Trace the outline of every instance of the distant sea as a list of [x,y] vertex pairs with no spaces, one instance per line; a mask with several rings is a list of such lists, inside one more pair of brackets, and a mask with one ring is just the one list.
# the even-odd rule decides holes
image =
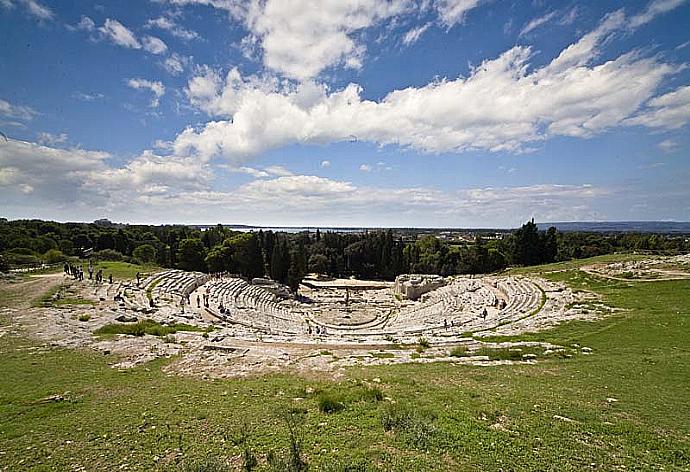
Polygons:
[[[690,222],[638,221],[631,221],[627,222],[553,222],[537,223],[540,230],[545,230],[552,226],[563,232],[573,231],[592,232],[609,232],[614,233],[619,232],[668,233],[690,234]],[[307,231],[314,233],[317,229],[321,232],[356,233],[367,231],[374,231],[389,228],[361,227],[291,226],[273,226],[227,225],[223,224],[225,228],[243,232],[258,231],[266,231],[296,233]],[[487,228],[463,228],[459,227],[437,228],[411,228],[390,228],[399,231],[407,231],[419,233],[429,233],[454,232],[483,233],[495,231],[501,233],[512,231],[511,229]],[[190,225],[203,230],[217,226],[213,225]]]
[[552,226],[563,232],[573,231],[592,232],[630,232],[653,233],[673,233],[690,234],[690,222],[639,221],[629,221],[627,222],[568,222],[538,223],[539,229],[545,230]]

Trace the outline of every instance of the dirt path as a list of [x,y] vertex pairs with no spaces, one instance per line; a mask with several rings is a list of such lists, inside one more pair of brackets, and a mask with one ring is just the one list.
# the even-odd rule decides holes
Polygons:
[[65,276],[61,273],[54,273],[52,274],[33,275],[16,282],[4,282],[0,283],[0,307],[23,308],[29,308],[35,300],[60,283]]

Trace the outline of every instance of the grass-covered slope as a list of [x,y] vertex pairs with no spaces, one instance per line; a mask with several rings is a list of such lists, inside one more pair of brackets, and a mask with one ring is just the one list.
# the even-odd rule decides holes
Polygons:
[[244,461],[242,453],[258,458],[259,469],[267,469],[266,455],[289,456],[289,437],[285,414],[294,420],[302,458],[315,470],[689,470],[690,454],[690,281],[622,282],[599,279],[570,268],[547,276],[579,288],[596,291],[612,306],[625,309],[602,321],[570,323],[526,338],[590,347],[593,354],[564,359],[541,360],[535,365],[475,367],[444,363],[399,365],[349,370],[349,378],[338,382],[286,375],[240,380],[211,381],[166,375],[161,369],[167,359],[122,372],[108,366],[114,359],[90,352],[35,348],[29,340],[6,333],[0,340],[0,470],[70,470],[82,466],[89,470],[115,470],[126,464],[130,470],[220,469],[223,462],[238,470]]

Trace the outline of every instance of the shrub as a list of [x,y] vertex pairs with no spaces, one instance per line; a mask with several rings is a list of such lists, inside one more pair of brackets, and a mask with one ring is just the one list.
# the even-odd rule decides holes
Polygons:
[[374,402],[378,402],[383,400],[384,396],[382,391],[377,387],[370,387],[363,390],[361,397],[362,399],[367,401]]
[[421,337],[418,340],[418,346],[423,349],[427,349],[430,347],[430,343],[427,338]]
[[66,256],[60,250],[56,249],[50,249],[45,253],[43,257],[46,263],[51,264],[62,262],[66,260]]
[[468,350],[467,346],[463,345],[461,345],[453,348],[450,352],[450,356],[453,357],[463,357],[468,355]]
[[426,450],[433,445],[438,443],[442,436],[442,431],[437,428],[433,423],[433,418],[429,415],[423,415],[416,410],[397,404],[389,404],[384,410],[381,419],[381,423],[385,431],[391,431],[404,438],[407,443],[420,449]]
[[337,395],[327,392],[321,392],[318,396],[317,402],[320,411],[327,414],[336,413],[343,410],[345,408],[345,404],[341,396]]
[[84,322],[89,321],[91,318],[92,317],[88,314],[83,314],[78,317],[78,319],[79,321]]

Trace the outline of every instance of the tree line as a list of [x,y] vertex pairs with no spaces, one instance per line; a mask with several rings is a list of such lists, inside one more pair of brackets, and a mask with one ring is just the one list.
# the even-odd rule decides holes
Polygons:
[[668,254],[690,252],[688,237],[655,234],[625,233],[613,234],[557,231],[554,227],[542,232],[532,220],[500,239],[486,239],[478,236],[472,242],[448,242],[429,234],[420,236],[413,241],[403,239],[403,235],[392,230],[367,231],[362,233],[316,232],[289,233],[268,231],[246,232],[233,231],[220,225],[202,231],[194,227],[179,225],[150,226],[146,225],[114,225],[108,222],[84,223],[58,223],[49,221],[0,219],[0,269],[44,262],[59,262],[68,257],[90,257],[106,260],[119,260],[207,272],[227,271],[249,278],[265,276],[295,288],[307,273],[314,272],[333,276],[391,280],[402,273],[427,273],[443,275],[486,273],[497,271],[512,265],[532,265],[588,257],[615,252],[644,251]]

